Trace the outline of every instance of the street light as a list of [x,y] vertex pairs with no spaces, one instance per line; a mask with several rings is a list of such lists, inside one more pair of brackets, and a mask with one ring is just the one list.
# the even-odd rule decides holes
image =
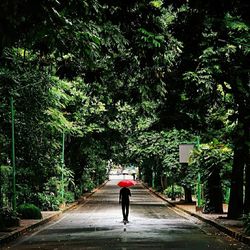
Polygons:
[[12,181],[13,189],[12,206],[13,210],[16,211],[16,175],[15,158],[15,141],[14,130],[15,126],[14,121],[15,121],[14,116],[15,116],[14,103],[13,96],[11,96],[11,115],[12,133],[12,144],[12,151],[11,155],[12,163],[12,176],[13,180]]
[[[198,172],[197,185],[197,204],[199,209],[201,206],[201,177],[200,172]],[[199,149],[200,143],[200,138],[201,137],[197,136],[196,144],[196,148]]]
[[64,171],[63,173],[64,169],[64,159],[65,143],[65,133],[63,130],[62,137],[62,150],[61,161],[62,167],[61,169],[62,173],[61,177],[62,187],[61,194],[63,200],[64,197]]

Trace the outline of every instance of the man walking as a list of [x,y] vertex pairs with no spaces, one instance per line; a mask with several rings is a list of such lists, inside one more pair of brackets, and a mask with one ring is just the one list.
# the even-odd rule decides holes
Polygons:
[[126,223],[128,222],[129,209],[129,205],[130,201],[129,200],[129,196],[131,196],[130,188],[129,190],[127,187],[124,187],[120,189],[119,202],[120,204],[121,202],[122,208],[123,218],[123,222]]

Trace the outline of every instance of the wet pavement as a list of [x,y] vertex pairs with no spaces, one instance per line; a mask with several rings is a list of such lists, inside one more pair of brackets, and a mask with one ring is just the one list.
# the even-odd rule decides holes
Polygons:
[[60,218],[36,229],[36,230],[23,236],[12,244],[6,245],[3,249],[66,249],[197,249],[201,250],[206,249],[250,249],[250,247],[227,236],[211,226],[202,222],[199,220],[168,206],[166,202],[155,196],[139,184],[131,188],[131,194],[132,192],[129,220],[127,225],[122,224],[122,214],[120,205],[118,204],[119,188],[116,184],[118,180],[110,180],[103,188],[99,190],[89,198],[84,203],[73,210],[67,212]]

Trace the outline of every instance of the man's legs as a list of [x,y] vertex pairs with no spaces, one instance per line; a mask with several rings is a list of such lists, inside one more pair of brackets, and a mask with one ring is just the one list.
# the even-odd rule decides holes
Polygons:
[[129,202],[127,202],[126,205],[125,220],[128,221],[129,209]]
[[123,220],[126,220],[126,210],[125,212],[126,207],[126,203],[122,202],[122,210],[123,216]]

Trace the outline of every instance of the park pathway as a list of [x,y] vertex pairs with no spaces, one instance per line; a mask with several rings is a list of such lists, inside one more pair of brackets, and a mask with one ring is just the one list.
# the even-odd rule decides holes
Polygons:
[[199,250],[210,249],[249,249],[249,247],[236,241],[194,218],[183,213],[174,210],[163,201],[149,192],[149,191],[139,184],[131,188],[131,207],[129,219],[130,222],[125,226],[122,222],[122,215],[120,206],[118,202],[119,187],[116,184],[118,180],[110,180],[103,188],[99,190],[82,204],[75,209],[65,213],[61,218],[37,229],[31,233],[26,234],[16,241],[9,245],[4,247],[4,249],[16,249],[20,250],[25,249],[52,249],[56,250],[63,249],[166,249],[195,249]]

